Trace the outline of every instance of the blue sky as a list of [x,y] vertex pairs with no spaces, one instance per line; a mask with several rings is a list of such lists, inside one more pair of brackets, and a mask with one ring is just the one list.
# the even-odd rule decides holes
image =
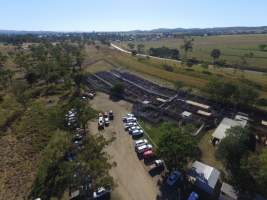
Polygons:
[[130,0],[36,0],[0,0],[0,29],[19,30],[40,30],[63,31],[107,31],[144,30],[158,28],[175,28],[179,27],[188,28],[195,27],[199,28],[208,27],[237,26],[260,26],[267,25],[267,0]]

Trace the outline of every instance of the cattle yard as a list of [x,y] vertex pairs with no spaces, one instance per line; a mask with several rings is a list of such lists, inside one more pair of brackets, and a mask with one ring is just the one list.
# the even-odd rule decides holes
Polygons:
[[240,108],[236,108],[233,106],[224,106],[199,96],[193,95],[183,91],[176,91],[159,85],[135,75],[125,70],[112,70],[110,71],[102,71],[88,76],[87,83],[92,87],[103,92],[110,93],[112,87],[117,84],[120,83],[124,85],[124,92],[123,97],[124,99],[133,103],[133,113],[138,117],[140,117],[152,123],[156,123],[167,120],[184,124],[189,123],[195,126],[196,130],[191,134],[195,136],[203,130],[209,130],[216,127],[224,117],[232,118],[239,112],[246,113],[250,113],[249,120],[250,118],[250,123],[260,141],[266,140],[267,128],[261,121],[266,120],[262,111],[254,110],[253,111]]

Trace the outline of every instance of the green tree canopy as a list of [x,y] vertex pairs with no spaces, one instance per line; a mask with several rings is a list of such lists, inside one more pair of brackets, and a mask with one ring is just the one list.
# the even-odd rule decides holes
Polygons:
[[259,91],[253,86],[246,84],[248,83],[234,82],[227,82],[223,79],[211,79],[208,84],[207,84],[205,89],[209,96],[214,100],[218,102],[225,103],[232,103],[235,105],[253,105],[256,101],[259,96]]
[[226,137],[222,139],[216,151],[216,157],[221,160],[222,160],[227,169],[228,169],[232,172],[236,172],[236,170],[238,170],[240,166],[240,162],[243,156],[249,152],[249,151],[253,151],[255,148],[255,139],[253,134],[247,129],[243,128],[239,126],[237,126],[229,129],[228,129],[226,133]]
[[183,169],[186,165],[188,161],[189,161],[196,156],[198,148],[197,149],[197,144],[196,140],[192,137],[188,131],[190,130],[188,129],[183,129],[177,128],[176,124],[167,123],[163,123],[160,128],[160,131],[164,133],[160,139],[159,144],[158,152],[159,154],[164,160],[169,169],[178,169],[176,168]]

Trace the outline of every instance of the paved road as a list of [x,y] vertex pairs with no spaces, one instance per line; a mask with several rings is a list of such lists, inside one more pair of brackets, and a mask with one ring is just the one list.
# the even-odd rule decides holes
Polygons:
[[[137,56],[146,57],[148,57],[154,59],[165,61],[173,61],[171,62],[181,63],[181,61],[176,60],[172,59],[162,58],[148,55],[144,54],[137,54]],[[121,48],[121,47],[118,46],[112,43],[111,42],[111,46],[116,49],[124,53],[131,54],[131,52]]]
[[[98,110],[105,111],[112,109],[115,115],[115,119],[112,122],[110,126],[103,131],[102,131],[97,134],[103,134],[107,138],[116,137],[115,141],[111,143],[107,150],[113,161],[117,163],[116,167],[112,168],[111,173],[115,180],[118,185],[114,192],[116,196],[114,199],[131,200],[156,200],[157,195],[159,192],[157,185],[157,177],[152,178],[148,173],[146,167],[143,162],[138,159],[134,150],[133,140],[131,138],[124,130],[121,119],[124,115],[132,110],[132,105],[129,103],[124,101],[114,102],[109,99],[109,96],[103,93],[98,93],[97,95],[91,102],[92,107]],[[97,122],[91,122],[89,126],[91,131],[97,133]]]

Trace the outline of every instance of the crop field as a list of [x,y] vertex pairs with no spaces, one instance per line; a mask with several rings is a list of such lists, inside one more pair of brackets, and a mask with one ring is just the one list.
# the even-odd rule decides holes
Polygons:
[[[259,35],[233,35],[213,36],[201,37],[199,36],[193,37],[193,51],[188,53],[188,57],[194,57],[200,60],[205,61],[211,61],[210,53],[214,48],[220,49],[222,54],[220,58],[230,64],[242,64],[243,61],[242,58],[245,54],[253,53],[253,57],[249,58],[245,56],[246,62],[246,67],[248,68],[261,70],[263,69],[267,70],[267,51],[260,51],[258,47],[261,44],[267,44],[267,34],[261,34]],[[165,46],[171,48],[179,48],[183,57],[183,50],[181,50],[181,46],[183,43],[183,38],[178,38],[176,39],[161,39],[154,41],[145,41],[136,42],[136,44],[143,43],[145,46],[146,53],[150,47],[160,47]],[[117,44],[127,49],[127,44],[130,42],[125,42]]]

